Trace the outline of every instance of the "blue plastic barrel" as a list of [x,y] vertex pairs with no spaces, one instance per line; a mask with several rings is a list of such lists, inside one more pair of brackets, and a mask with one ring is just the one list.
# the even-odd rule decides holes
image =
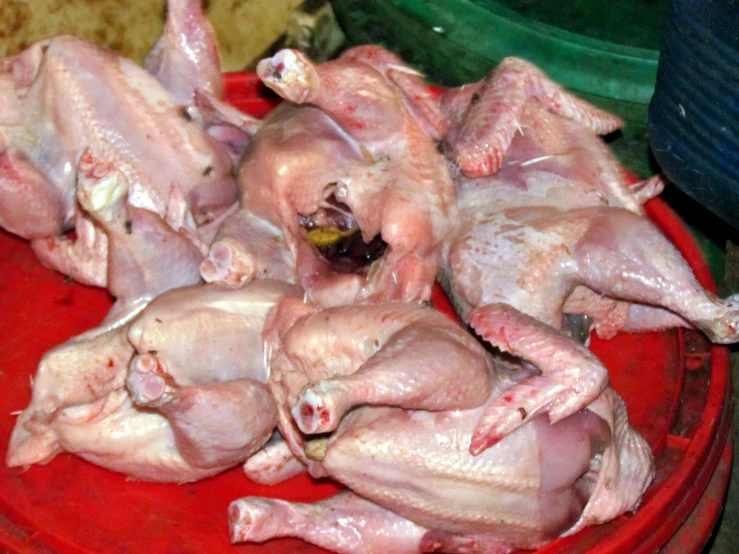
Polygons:
[[670,0],[666,20],[654,94],[650,104],[648,117],[649,139],[656,160],[667,177],[682,190],[735,228],[739,229],[739,0]]

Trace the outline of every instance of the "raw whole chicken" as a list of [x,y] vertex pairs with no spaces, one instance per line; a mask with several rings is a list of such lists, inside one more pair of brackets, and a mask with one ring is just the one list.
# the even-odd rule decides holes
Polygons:
[[[516,548],[535,548],[557,537],[635,509],[654,474],[651,453],[645,441],[629,427],[623,402],[607,384],[607,372],[594,355],[564,334],[501,303],[476,310],[471,316],[472,327],[493,345],[525,360],[524,364],[508,364],[488,353],[473,337],[440,313],[409,303],[331,308],[318,312],[295,299],[285,299],[270,316],[264,331],[271,355],[270,385],[280,406],[280,427],[293,453],[305,463],[313,476],[331,476],[351,490],[315,504],[297,504],[279,500],[247,497],[233,502],[228,512],[233,542],[259,542],[282,536],[298,537],[333,551],[349,553],[400,552],[509,552]],[[473,455],[471,451],[480,428],[496,437]],[[568,400],[549,405],[552,383]],[[498,425],[488,426],[491,415]]]
[[641,204],[661,191],[661,181],[653,178],[632,189],[627,186],[621,166],[596,133],[612,130],[618,121],[580,101],[573,100],[523,60],[506,60],[487,82],[451,91],[440,101],[451,124],[445,147],[453,159],[459,210],[458,222],[445,244],[440,278],[463,319],[476,307],[502,301],[557,328],[563,325],[563,313],[589,315],[599,336],[610,337],[620,330],[641,331],[695,325],[717,344],[739,341],[739,305],[733,298],[722,300],[701,288],[679,252],[643,214]]
[[[214,38],[202,11],[201,0],[170,0],[165,32],[146,62],[154,77],[130,61],[83,40],[65,35],[36,43],[17,56],[0,59],[0,227],[30,240],[40,262],[87,284],[107,286],[119,300],[118,313],[130,312],[134,304],[142,305],[164,289],[199,282],[199,265],[220,216],[237,201],[237,188],[229,151],[208,133],[196,107],[196,88],[217,104],[222,85]],[[155,258],[174,251],[175,261],[158,266]],[[74,227],[76,238],[63,234]],[[166,283],[173,274],[180,275],[174,282]]]
[[300,293],[294,286],[262,279],[235,291],[212,284],[173,289],[157,297],[132,322],[107,331],[86,333],[45,353],[34,380],[31,404],[19,415],[9,446],[7,464],[14,467],[47,462],[61,451],[71,452],[99,465],[141,480],[185,482],[207,477],[242,462],[266,443],[277,424],[277,409],[265,382],[268,375],[261,337],[266,314],[279,299]]
[[[445,122],[419,78],[390,53],[376,46],[349,50],[337,60],[315,65],[302,53],[286,49],[259,63],[258,73],[264,83],[286,99],[303,107],[285,106],[265,121],[245,156],[239,174],[244,208],[266,221],[279,252],[289,251],[286,271],[294,267],[295,279],[315,302],[323,306],[390,300],[428,300],[437,270],[442,242],[450,228],[455,208],[453,188],[446,164],[432,137],[442,137],[432,125]],[[337,270],[306,235],[315,228],[339,233],[357,231],[365,245],[381,239],[388,246],[381,257],[360,271]],[[239,247],[245,240],[222,233],[212,248],[202,273],[207,281],[237,284],[264,272],[258,254],[250,257],[249,246]],[[429,107],[428,114],[416,106]]]

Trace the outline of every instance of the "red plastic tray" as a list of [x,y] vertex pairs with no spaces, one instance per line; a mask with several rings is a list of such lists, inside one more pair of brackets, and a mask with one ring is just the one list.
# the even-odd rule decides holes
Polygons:
[[[731,411],[727,348],[712,346],[697,332],[674,330],[660,333],[622,334],[609,341],[593,339],[592,348],[609,369],[614,387],[626,400],[632,425],[645,436],[656,456],[658,472],[638,511],[541,548],[539,554],[568,553],[651,553],[664,545],[667,552],[698,552],[707,540],[721,508],[731,463],[731,444],[728,440]],[[230,501],[248,495],[276,497],[297,501],[310,501],[332,495],[339,489],[332,483],[299,476],[272,488],[251,483],[238,467],[210,479],[187,485],[154,484],[129,481],[125,476],[104,470],[69,454],[60,455],[47,465],[22,470],[0,467],[0,551],[33,552],[95,552],[199,553],[215,552],[322,552],[317,548],[297,540],[283,538],[260,545],[229,545],[226,512]],[[106,291],[66,282],[64,276],[41,267],[25,241],[0,232],[0,396],[0,453],[4,459],[15,418],[10,413],[25,408],[30,398],[30,380],[44,351],[98,324],[112,303]],[[685,227],[663,202],[656,198],[647,205],[648,213],[686,257],[704,288],[716,289],[700,251]],[[226,96],[234,105],[258,117],[266,114],[279,100],[265,92],[252,74],[226,75]]]

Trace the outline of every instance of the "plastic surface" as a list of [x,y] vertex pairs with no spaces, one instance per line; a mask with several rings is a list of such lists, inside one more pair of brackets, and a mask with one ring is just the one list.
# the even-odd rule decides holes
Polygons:
[[[646,128],[648,104],[654,89],[659,53],[658,49],[629,46],[628,41],[616,42],[568,31],[566,25],[556,26],[513,11],[496,2],[464,0],[331,0],[339,21],[348,38],[353,44],[382,43],[427,74],[430,79],[444,85],[458,85],[478,80],[507,56],[523,57],[540,67],[555,80],[590,102],[619,115],[628,122],[625,133],[637,133]],[[610,27],[617,29],[629,28],[614,22]],[[661,17],[656,10],[652,17]],[[617,3],[598,3],[607,6]]]
[[[578,35],[597,39],[620,45],[656,50],[661,47],[662,26],[667,4],[666,0],[621,0],[617,2],[592,2],[592,0],[569,0],[565,2],[520,0],[469,0],[486,8],[491,4],[508,9],[528,18]],[[416,2],[419,0],[394,0],[398,2]]]
[[670,0],[663,47],[655,92],[649,108],[649,140],[656,159],[664,173],[682,190],[739,230],[739,100],[736,93],[739,88],[739,9],[733,0]]
[[[538,554],[567,553],[652,553],[675,535],[682,540],[680,552],[698,552],[708,536],[718,514],[728,478],[731,451],[727,445],[731,416],[728,381],[728,348],[711,346],[699,333],[676,331],[618,336],[609,341],[593,340],[592,348],[609,369],[615,389],[626,399],[631,423],[645,436],[657,456],[658,474],[639,511],[546,546]],[[0,467],[0,551],[79,553],[132,552],[165,553],[279,552],[308,553],[322,550],[297,540],[283,539],[262,544],[229,546],[225,509],[232,500],[249,494],[306,502],[331,495],[338,489],[335,485],[299,476],[272,488],[248,482],[239,467],[207,480],[183,486],[135,482],[64,453],[45,466],[34,466],[25,471]],[[29,382],[44,351],[96,325],[112,303],[106,291],[66,282],[63,276],[40,266],[25,241],[0,232],[0,298],[3,316],[0,320],[0,394],[3,409],[0,415],[0,452],[4,458],[14,418],[10,413],[25,408],[30,398]],[[704,286],[714,288],[708,269],[689,232],[658,198],[647,205],[650,215],[686,257]],[[227,75],[226,92],[233,105],[260,115],[267,112],[277,100],[261,98],[262,90],[252,75]],[[686,533],[681,524],[690,515],[695,533]],[[450,309],[438,292],[434,299],[444,309]]]

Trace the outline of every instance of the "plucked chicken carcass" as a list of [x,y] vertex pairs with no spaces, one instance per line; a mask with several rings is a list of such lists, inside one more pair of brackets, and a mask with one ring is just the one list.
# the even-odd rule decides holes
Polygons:
[[47,462],[61,451],[72,452],[100,466],[143,480],[186,482],[210,476],[244,461],[267,442],[277,423],[277,407],[265,383],[268,375],[261,336],[267,312],[279,299],[300,293],[295,286],[262,279],[235,291],[214,285],[199,285],[171,290],[157,297],[133,321],[108,331],[85,333],[45,353],[34,379],[31,403],[19,416],[12,435],[6,461],[9,466],[24,466]]
[[[144,303],[166,288],[199,282],[199,265],[219,218],[237,199],[237,188],[228,150],[206,131],[207,125],[194,105],[217,106],[222,86],[214,39],[199,0],[170,0],[165,32],[146,62],[151,74],[130,61],[83,40],[65,35],[36,43],[18,55],[0,60],[0,226],[29,240],[42,263],[87,284],[107,286],[119,300],[118,313],[130,312],[132,305]],[[157,265],[152,259],[170,252],[177,252],[175,266]],[[180,278],[173,283],[165,283],[175,272]],[[64,234],[74,227],[76,238]]]
[[[331,476],[350,490],[315,504],[300,504],[271,499],[245,497],[232,503],[229,513],[232,540],[260,542],[279,536],[295,536],[333,551],[349,553],[394,552],[508,552],[516,548],[531,548],[636,508],[653,475],[652,455],[645,441],[629,427],[624,404],[608,384],[607,371],[588,350],[560,332],[501,303],[476,310],[470,317],[473,328],[492,344],[526,361],[522,365],[491,356],[470,334],[438,312],[410,303],[337,307],[318,312],[295,299],[285,299],[273,312],[264,331],[271,357],[270,385],[280,405],[280,428],[292,451],[315,476]],[[494,441],[472,454],[475,436],[490,414],[510,425]],[[568,400],[550,405],[537,382],[555,383]]]
[[714,343],[730,343],[739,340],[739,305],[733,298],[722,300],[701,288],[681,254],[643,214],[641,204],[661,191],[661,183],[655,178],[629,189],[617,160],[596,134],[613,130],[620,121],[564,93],[537,70],[521,60],[509,59],[486,81],[451,91],[440,100],[451,126],[444,147],[453,161],[459,209],[458,223],[446,241],[440,277],[459,312],[465,319],[472,308],[502,301],[551,325],[562,327],[563,313],[589,315],[599,336],[610,337],[620,330],[638,331],[689,325],[702,329]]
[[[444,134],[432,125],[445,123],[419,77],[383,48],[363,47],[348,51],[337,60],[315,65],[302,53],[286,49],[259,63],[258,73],[264,83],[286,99],[300,105],[281,108],[266,120],[245,155],[239,174],[244,209],[265,221],[256,232],[278,237],[271,242],[279,250],[266,253],[270,260],[288,253],[285,271],[294,271],[295,279],[314,301],[324,306],[399,299],[428,300],[439,262],[442,242],[449,230],[455,209],[453,188],[446,164],[433,142]],[[261,252],[251,255],[244,230],[253,227],[255,219],[241,215],[245,222],[230,236],[222,231],[202,269],[207,281],[237,284],[270,271],[267,264],[260,261]],[[378,258],[365,268],[337,269],[310,238],[312,231],[351,234],[355,231]],[[433,108],[428,116],[416,106]]]

